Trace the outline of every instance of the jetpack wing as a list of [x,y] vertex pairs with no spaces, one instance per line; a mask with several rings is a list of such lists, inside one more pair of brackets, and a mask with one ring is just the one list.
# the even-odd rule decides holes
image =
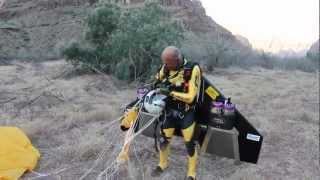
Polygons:
[[[240,161],[243,161],[253,163],[257,163],[258,161],[260,151],[263,140],[263,137],[253,125],[236,109],[235,111],[234,126],[238,132],[237,134],[238,138],[238,142],[237,142]],[[213,102],[217,100],[224,101],[226,98],[207,78],[203,77],[202,91],[201,94],[203,95],[199,97],[201,98],[201,103],[198,109],[196,117],[199,121],[200,125],[202,123],[207,124],[204,122],[210,119],[210,111]],[[203,143],[203,139],[199,141],[200,145],[204,144]],[[213,140],[213,147],[215,143]]]
[[[235,108],[234,117],[233,129],[224,129],[212,126],[211,122],[212,118],[211,108],[214,101],[224,102],[226,98],[208,79],[203,76],[202,78],[200,94],[198,99],[199,105],[197,106],[196,115],[197,126],[195,134],[195,138],[199,143],[203,151],[207,153],[230,158],[251,163],[257,163],[259,158],[260,149],[263,141],[263,137],[251,123]],[[160,127],[156,121],[146,127],[142,134],[150,138],[159,137]],[[139,129],[145,126],[153,117],[149,114],[142,113],[143,117],[139,121]]]

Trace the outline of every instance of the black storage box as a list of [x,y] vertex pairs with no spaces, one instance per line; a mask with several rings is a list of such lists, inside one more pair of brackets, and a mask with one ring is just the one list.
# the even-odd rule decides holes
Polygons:
[[210,117],[209,120],[208,125],[213,127],[227,130],[231,130],[234,126],[234,119],[235,121],[234,115],[227,115],[223,114],[223,115],[218,114],[210,113]]

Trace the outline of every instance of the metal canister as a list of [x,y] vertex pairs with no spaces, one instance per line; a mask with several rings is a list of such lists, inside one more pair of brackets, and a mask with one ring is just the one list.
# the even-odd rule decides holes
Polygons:
[[148,92],[148,89],[144,87],[140,87],[142,88],[138,88],[137,91],[137,97],[138,99],[142,99],[144,95]]
[[235,105],[230,103],[231,104],[228,103],[224,105],[224,113],[226,116],[233,115],[234,115],[235,111]]
[[213,102],[211,109],[211,113],[213,113],[219,115],[223,114],[224,104],[221,102]]
[[234,125],[235,117],[235,105],[231,103],[226,103],[224,106],[224,115],[223,115],[225,120],[225,124],[223,125],[225,125],[224,129],[232,129]]
[[209,126],[212,126],[218,128],[222,128],[224,125],[224,121],[223,117],[224,111],[224,103],[222,102],[213,102],[211,110],[211,117],[209,122]]

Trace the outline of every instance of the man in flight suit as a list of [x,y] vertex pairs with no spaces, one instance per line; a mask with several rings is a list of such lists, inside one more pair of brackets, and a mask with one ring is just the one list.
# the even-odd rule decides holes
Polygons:
[[198,92],[200,88],[201,76],[201,71],[199,65],[188,61],[184,59],[179,49],[173,46],[169,46],[163,50],[161,57],[163,65],[156,76],[157,82],[159,84],[166,84],[168,88],[159,88],[159,92],[168,96],[165,113],[162,118],[160,144],[160,160],[158,166],[153,170],[152,175],[155,176],[159,176],[168,166],[169,147],[173,136],[174,136],[175,131],[180,130],[184,140],[188,154],[188,169],[187,176],[188,180],[195,180],[196,176],[196,170],[198,153],[197,152],[196,145],[193,139],[193,136],[195,128],[195,106],[198,96]]

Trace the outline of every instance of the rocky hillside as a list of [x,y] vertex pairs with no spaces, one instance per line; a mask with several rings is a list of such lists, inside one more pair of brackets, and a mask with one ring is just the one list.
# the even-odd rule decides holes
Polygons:
[[315,42],[310,48],[308,52],[309,53],[314,55],[318,54],[319,56],[320,52],[320,47],[319,40]]
[[[97,5],[97,0],[11,0],[5,2],[4,6],[0,11],[0,59],[53,59],[59,57],[59,49],[62,45],[80,37],[82,35],[84,28],[83,18]],[[214,22],[211,18],[207,16],[204,8],[199,0],[161,0],[162,5],[165,6],[172,17],[182,23],[187,29],[197,33],[210,33],[217,37],[219,37],[226,41],[230,42],[237,48],[247,48],[230,32],[221,26]],[[121,3],[126,6],[137,6],[145,0],[122,0]]]
[[245,37],[241,35],[236,35],[237,40],[239,40],[245,47],[252,48],[252,45],[249,40]]
[[90,8],[90,0],[11,0],[6,2],[4,8],[0,10],[0,58],[35,58],[33,59],[42,58],[56,58],[58,54],[56,51],[59,45],[69,41],[80,36],[82,32],[83,26],[82,20],[85,16]]

